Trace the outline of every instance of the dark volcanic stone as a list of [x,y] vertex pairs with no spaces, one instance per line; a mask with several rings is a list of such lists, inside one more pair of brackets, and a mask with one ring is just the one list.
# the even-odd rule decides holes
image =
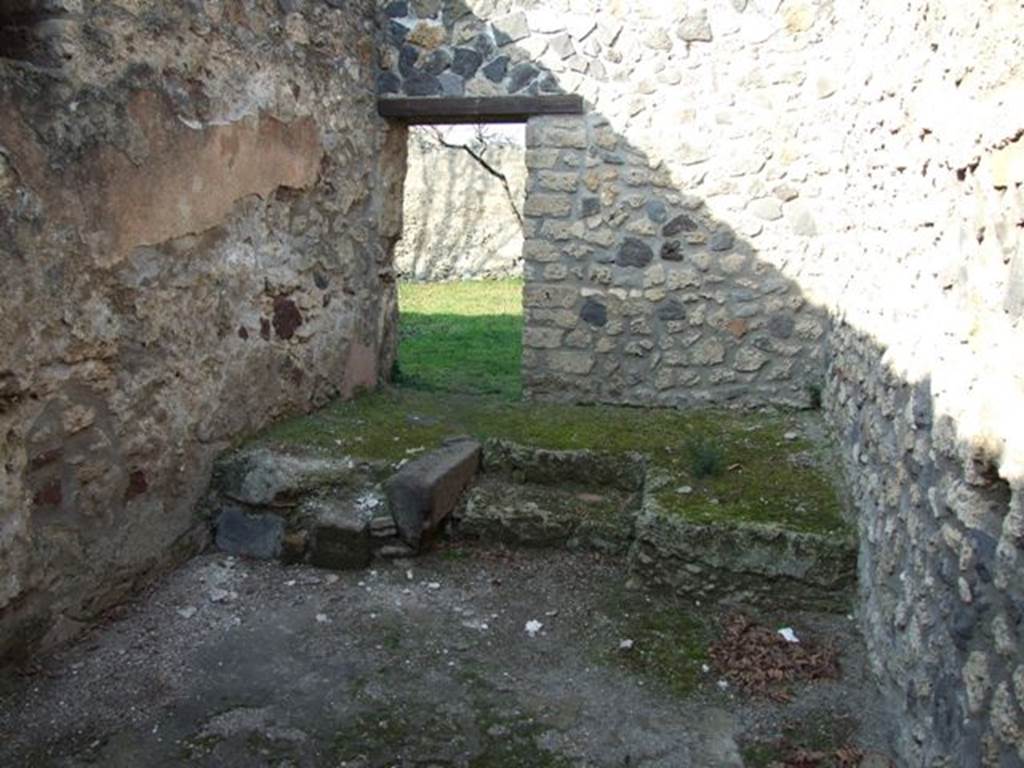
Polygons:
[[481,444],[474,440],[464,439],[452,442],[406,464],[386,482],[386,493],[391,513],[401,539],[414,548],[418,548],[424,535],[434,531],[454,509],[479,468],[481,453]]
[[403,77],[408,77],[416,72],[419,58],[419,53],[417,49],[410,45],[404,45],[401,49],[399,55],[399,71]]
[[401,87],[402,83],[400,78],[392,72],[383,72],[379,74],[377,81],[378,87],[378,92],[382,94],[397,94],[401,92]]
[[489,59],[494,53],[496,49],[494,41],[487,34],[478,34],[473,41],[472,46],[481,56],[483,61]]
[[710,250],[718,252],[730,250],[733,246],[735,241],[733,233],[728,230],[719,230],[711,235],[708,245]]
[[275,297],[273,305],[273,324],[275,332],[278,338],[285,340],[292,338],[296,329],[302,324],[303,320],[297,305],[290,299],[286,297]]
[[666,237],[673,237],[683,232],[695,231],[698,228],[696,222],[688,216],[684,214],[680,214],[672,219],[663,227],[662,234]]
[[521,63],[514,66],[509,73],[509,92],[514,93],[526,88],[537,76],[540,72],[536,67],[528,63]]
[[670,299],[660,304],[656,311],[657,316],[663,321],[669,321],[682,320],[686,318],[686,314],[685,309],[681,302],[674,299]]
[[605,305],[593,299],[587,299],[584,304],[581,310],[580,316],[582,320],[593,326],[601,327],[607,324],[607,309]]
[[596,197],[585,197],[582,201],[582,215],[585,217],[596,215],[600,210],[600,200]]
[[[403,25],[395,21],[391,21],[388,26],[388,36],[393,44],[397,44],[400,45],[404,43],[409,33],[409,29]],[[340,0],[343,2],[346,0]]]
[[384,11],[385,15],[391,18],[397,18],[409,16],[408,7],[408,3],[403,0],[397,0],[387,5]]
[[440,94],[442,91],[442,85],[436,76],[420,72],[415,72],[407,77],[404,83],[404,90],[407,95],[412,96],[431,96]]
[[482,55],[475,50],[467,48],[456,48],[454,56],[451,65],[451,70],[455,73],[467,79],[473,78],[483,62]]
[[643,267],[649,265],[655,256],[651,248],[641,240],[631,237],[627,237],[623,242],[618,252],[617,263],[621,266],[626,266]]
[[430,53],[424,60],[419,69],[423,72],[433,75],[438,75],[452,64],[452,56],[446,49],[439,49]]
[[768,322],[768,329],[771,334],[777,338],[783,339],[787,339],[791,337],[794,331],[795,324],[793,318],[787,315],[773,315]]
[[658,200],[651,200],[645,205],[646,214],[651,221],[657,223],[661,223],[665,221],[668,214],[667,209],[664,203]]
[[215,543],[219,550],[235,555],[264,559],[272,559],[279,556],[284,532],[284,520],[278,516],[271,514],[250,514],[237,505],[226,505],[221,510],[215,522]]
[[500,83],[504,78],[508,70],[508,66],[510,59],[506,55],[495,59],[483,67],[483,72],[486,77],[493,82]]
[[663,243],[660,253],[661,258],[666,261],[683,261],[683,253],[680,241],[676,240],[671,240]]
[[548,94],[555,93],[561,93],[562,89],[557,79],[552,74],[546,74],[538,83],[539,92]]

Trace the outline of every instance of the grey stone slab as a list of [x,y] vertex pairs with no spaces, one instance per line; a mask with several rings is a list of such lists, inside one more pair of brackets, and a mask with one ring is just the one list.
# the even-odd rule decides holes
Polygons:
[[476,440],[460,439],[409,462],[386,482],[386,493],[390,509],[401,538],[410,546],[419,547],[424,535],[436,529],[453,510],[479,468],[482,448]]
[[215,521],[215,544],[220,550],[230,554],[261,559],[276,559],[281,553],[285,527],[284,521],[280,516],[272,514],[257,514],[249,512],[240,506],[226,503],[222,508]]
[[357,569],[368,566],[372,557],[371,520],[369,515],[349,498],[335,499],[313,499],[304,504],[300,511],[312,532],[309,544],[309,561],[314,566],[337,570]]

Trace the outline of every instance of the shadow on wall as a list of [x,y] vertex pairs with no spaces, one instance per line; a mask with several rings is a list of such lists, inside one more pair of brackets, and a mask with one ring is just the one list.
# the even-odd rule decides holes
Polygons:
[[[532,118],[527,125],[527,194],[525,203],[523,376],[526,396],[556,400],[671,405],[723,403],[809,405],[823,385],[823,342],[828,320],[825,312],[807,300],[799,285],[766,260],[728,223],[715,218],[701,199],[688,194],[674,179],[672,165],[631,144],[600,112],[592,111],[580,118]],[[497,26],[476,17],[466,5],[449,1],[437,10],[441,24],[414,19],[414,8],[402,2],[387,5],[385,27],[394,54],[379,79],[380,89],[418,96],[447,93],[540,95],[564,92],[557,75],[536,64],[513,40],[529,33],[512,16]],[[465,44],[446,47],[440,35],[464,38]]]
[[[481,154],[487,169],[457,143],[448,148],[424,131],[412,130],[409,134],[409,162],[404,195],[404,217],[402,238],[396,248],[395,263],[401,279],[431,281],[518,276],[521,272],[523,234],[517,211],[522,208],[525,181],[524,148],[511,145],[488,146]],[[509,193],[489,169],[505,176],[513,199],[509,200]]]
[[[642,149],[597,110],[578,118],[533,118],[528,125],[523,368],[527,395],[542,399],[672,405],[723,403],[808,406],[824,389],[824,405],[839,437],[858,514],[861,545],[861,621],[878,679],[894,711],[897,751],[909,765],[948,759],[958,765],[1020,765],[1024,757],[1022,734],[1024,594],[1024,490],[1002,479],[995,457],[960,436],[954,419],[937,414],[929,378],[907,379],[886,357],[886,347],[868,331],[838,320],[740,234],[750,223],[733,224],[712,215],[704,200],[690,194],[674,173],[694,160],[680,144],[675,155]],[[577,67],[591,67],[572,49],[577,36],[551,28],[543,47],[561,47],[562,75],[538,64],[526,15],[514,12],[495,20],[480,19],[463,3],[446,2],[426,19],[416,18],[414,4],[395,2],[385,6],[386,48],[379,83],[382,95],[538,95],[563,92],[562,78],[581,83]],[[773,221],[798,192],[782,180],[753,207],[759,217]],[[687,45],[710,38],[710,28],[697,17],[677,31]],[[581,26],[583,36],[603,34],[592,19]],[[813,222],[796,220],[795,226],[813,230]],[[858,296],[847,300],[871,303],[874,297]]]

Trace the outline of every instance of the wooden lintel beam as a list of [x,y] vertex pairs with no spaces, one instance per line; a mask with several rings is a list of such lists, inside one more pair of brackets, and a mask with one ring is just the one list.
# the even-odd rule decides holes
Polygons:
[[575,94],[562,95],[481,97],[399,97],[378,99],[378,113],[383,117],[399,120],[411,124],[494,123],[508,123],[525,122],[530,116],[549,115],[579,115],[583,113],[583,98]]

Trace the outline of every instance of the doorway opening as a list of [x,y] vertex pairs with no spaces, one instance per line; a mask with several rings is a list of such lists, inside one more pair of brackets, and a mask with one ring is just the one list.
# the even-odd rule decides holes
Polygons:
[[526,190],[525,123],[415,125],[410,127],[408,168],[404,193],[403,235],[396,248],[395,262],[399,280],[399,347],[394,382],[404,387],[459,394],[488,395],[516,401],[521,396],[523,252],[524,224],[522,213]]

